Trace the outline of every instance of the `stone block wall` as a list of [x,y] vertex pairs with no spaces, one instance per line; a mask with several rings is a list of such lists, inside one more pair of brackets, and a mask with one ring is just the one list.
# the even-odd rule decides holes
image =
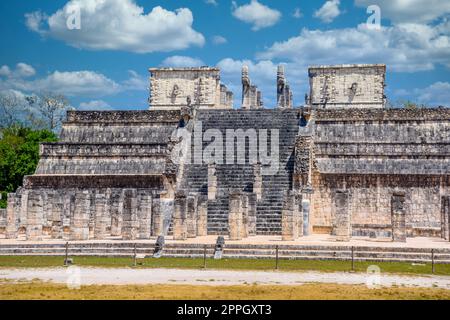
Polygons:
[[351,197],[352,235],[390,237],[392,232],[391,198],[394,193],[401,191],[405,193],[406,230],[408,236],[441,236],[441,197],[450,193],[450,121],[450,109],[430,109],[408,110],[404,109],[380,110],[318,110],[314,112],[315,126],[313,144],[314,153],[312,183],[314,189],[312,223],[316,231],[330,233],[336,217],[333,211],[333,196],[336,191],[341,189],[350,191]]
[[330,109],[331,108],[383,108],[385,98],[384,94],[386,65],[342,65],[340,66],[319,66],[309,68],[310,88],[310,102],[313,107]]

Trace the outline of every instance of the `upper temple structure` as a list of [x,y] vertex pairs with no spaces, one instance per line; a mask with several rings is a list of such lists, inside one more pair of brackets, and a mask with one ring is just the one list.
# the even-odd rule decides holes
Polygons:
[[73,240],[110,239],[147,239],[162,235],[181,240],[209,235],[223,235],[234,241],[258,235],[281,236],[285,242],[314,234],[328,234],[337,241],[346,241],[355,236],[404,242],[407,238],[420,236],[449,238],[450,210],[450,110],[445,108],[392,109],[386,107],[384,65],[313,66],[309,70],[310,89],[302,106],[294,106],[293,91],[284,66],[279,67],[273,79],[277,100],[271,109],[263,106],[261,93],[252,81],[248,66],[242,69],[242,104],[236,110],[233,106],[234,96],[220,81],[220,69],[207,67],[150,69],[150,110],[134,111],[68,111],[58,142],[41,144],[39,165],[34,175],[25,177],[21,188],[8,196],[8,209],[0,212],[0,229],[8,239],[42,240],[51,238]]

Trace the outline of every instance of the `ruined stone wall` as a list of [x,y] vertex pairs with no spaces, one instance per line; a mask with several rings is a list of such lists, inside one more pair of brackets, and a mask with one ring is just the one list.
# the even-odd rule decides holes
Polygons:
[[60,142],[40,145],[40,160],[35,174],[24,178],[23,187],[9,197],[8,209],[6,213],[7,226],[6,234],[8,238],[15,238],[20,235],[24,235],[30,240],[39,240],[47,238],[74,240],[102,239],[112,236],[124,239],[147,239],[152,235],[159,235],[162,229],[154,227],[164,215],[160,211],[161,196],[166,190],[165,178],[173,168],[169,161],[171,137],[172,133],[179,125],[180,111],[157,111],[81,112],[69,111],[62,129]]
[[391,228],[391,198],[394,193],[400,191],[405,193],[406,227],[408,235],[439,235],[441,227],[441,197],[450,194],[450,109],[441,109],[403,110],[346,110],[316,111],[315,118],[313,190],[313,225],[318,232],[332,232],[335,219],[333,208],[333,203],[336,191],[341,189],[350,190],[351,196],[353,235],[369,235],[374,232],[377,236],[390,236]]
[[203,109],[226,109],[233,105],[230,100],[231,96],[226,94],[228,91],[225,86],[220,84],[220,70],[216,68],[201,67],[199,68],[168,68],[150,69],[151,74],[150,85],[150,105],[152,110],[169,109],[179,109],[187,105],[188,98],[192,104]]
[[329,109],[338,108],[384,108],[384,93],[386,65],[343,65],[341,66],[321,66],[309,68],[310,86],[310,104],[315,107]]

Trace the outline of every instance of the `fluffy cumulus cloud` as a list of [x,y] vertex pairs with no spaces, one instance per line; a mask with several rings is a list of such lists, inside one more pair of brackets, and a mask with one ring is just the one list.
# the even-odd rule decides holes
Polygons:
[[18,63],[13,70],[8,66],[4,65],[0,67],[0,77],[17,78],[26,78],[34,76],[36,73],[35,69],[31,66],[25,63]]
[[[69,96],[105,96],[117,93],[124,90],[130,90],[129,84],[133,83],[137,83],[134,74],[130,74],[130,78],[126,81],[120,84],[100,73],[88,70],[80,71],[55,71],[43,77],[37,77],[35,69],[30,65],[23,63],[18,63],[14,69],[5,65],[0,68],[0,91],[10,90],[30,94],[42,91],[49,91],[63,94]],[[138,84],[142,85],[142,82]]]
[[340,2],[340,0],[330,0],[325,3],[321,8],[314,13],[314,17],[321,19],[323,22],[328,23],[332,22],[333,20],[341,14],[341,12],[339,8]]
[[307,67],[308,65],[317,64],[364,63],[386,63],[392,71],[409,72],[432,70],[439,64],[450,66],[450,22],[445,22],[436,26],[420,24],[401,24],[388,27],[384,27],[380,30],[373,30],[362,24],[355,28],[324,30],[315,30],[303,29],[299,36],[293,37],[285,41],[275,43],[265,51],[258,54],[258,59],[287,59]]
[[92,101],[84,102],[80,103],[78,110],[88,110],[92,111],[103,110],[107,110],[111,109],[111,106],[106,102],[102,100],[90,100]]
[[239,6],[233,1],[233,11],[232,13],[234,17],[242,21],[253,25],[252,30],[255,31],[275,25],[280,19],[282,15],[279,11],[271,8],[261,3],[256,0],[251,0],[250,4]]
[[194,58],[186,56],[172,56],[167,58],[163,61],[161,65],[164,67],[198,67],[206,65],[203,61],[197,58]]
[[422,89],[414,89],[414,95],[417,96],[417,102],[427,105],[432,106],[441,106],[450,107],[450,82],[437,82],[427,87]]
[[371,5],[377,4],[380,7],[382,18],[386,18],[395,23],[427,23],[450,13],[450,1],[446,0],[428,0],[426,1],[420,0],[355,0],[355,5],[359,7],[366,8]]
[[[117,50],[134,52],[139,53],[162,52],[185,49],[193,45],[202,46],[205,41],[203,35],[193,29],[193,14],[189,9],[183,8],[172,11],[167,10],[159,6],[153,8],[149,13],[145,13],[143,8],[137,5],[134,0],[70,0],[65,6],[50,16],[41,12],[34,12],[26,14],[26,24],[30,30],[37,32],[43,36],[61,40],[74,47],[93,50]],[[70,30],[67,25],[75,10],[80,10],[80,30]]]

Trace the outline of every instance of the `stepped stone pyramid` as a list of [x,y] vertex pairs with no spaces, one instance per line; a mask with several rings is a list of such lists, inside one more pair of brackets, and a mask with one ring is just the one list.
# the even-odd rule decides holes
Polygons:
[[244,65],[242,75],[242,108],[233,110],[233,95],[220,81],[220,69],[206,68],[151,69],[150,111],[69,111],[62,127],[59,143],[41,144],[39,164],[34,175],[25,177],[21,188],[8,196],[8,208],[0,211],[0,232],[7,238],[84,240],[113,238],[131,240],[170,235],[177,240],[217,234],[237,241],[255,235],[282,236],[282,240],[293,240],[316,233],[330,234],[338,241],[347,241],[353,236],[390,239],[403,243],[409,237],[421,236],[449,238],[450,218],[450,114],[449,108],[389,109],[385,107],[385,66],[381,65],[312,66],[309,71],[311,88],[303,106],[294,108],[292,88],[288,84],[284,67],[280,66],[275,78],[277,97],[276,109],[263,108],[261,91],[250,80],[250,69]]

